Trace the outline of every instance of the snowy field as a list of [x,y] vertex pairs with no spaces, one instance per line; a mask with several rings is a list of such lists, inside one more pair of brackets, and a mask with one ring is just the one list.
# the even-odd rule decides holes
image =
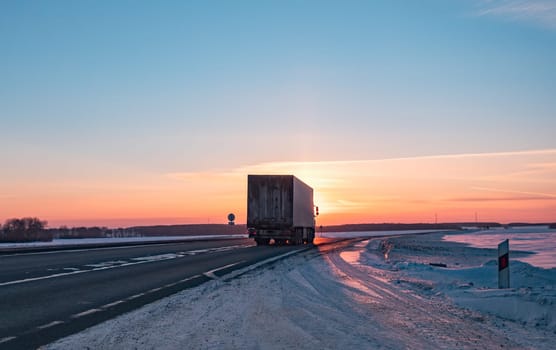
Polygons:
[[[339,349],[553,349],[556,336],[556,269],[544,269],[511,259],[511,289],[496,290],[497,280],[496,251],[445,240],[443,232],[424,235],[364,239],[353,245],[323,254],[316,249],[280,261],[266,268],[257,269],[236,278],[215,280],[158,301],[49,345],[48,349]],[[446,264],[446,269],[429,264]]]
[[449,235],[444,237],[445,240],[449,241],[469,244],[474,247],[483,248],[491,248],[496,247],[502,241],[506,239],[510,240],[511,249],[523,252],[534,252],[534,254],[518,254],[517,259],[531,264],[532,265],[545,268],[552,268],[556,267],[556,230],[548,228],[548,226],[528,226],[530,227],[508,228],[497,228],[475,232],[471,234]]
[[376,237],[398,235],[402,235],[421,234],[435,232],[446,232],[446,230],[399,230],[395,231],[389,230],[391,231],[363,231],[341,232],[327,232],[317,233],[317,237],[328,238],[361,238]]

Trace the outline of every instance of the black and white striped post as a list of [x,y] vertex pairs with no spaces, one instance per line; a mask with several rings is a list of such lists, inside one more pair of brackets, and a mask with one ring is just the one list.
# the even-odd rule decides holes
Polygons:
[[509,240],[507,239],[498,245],[498,285],[500,289],[510,288],[510,284],[509,261]]

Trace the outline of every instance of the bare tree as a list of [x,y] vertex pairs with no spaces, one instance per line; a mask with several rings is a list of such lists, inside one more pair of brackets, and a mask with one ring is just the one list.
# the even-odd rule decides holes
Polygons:
[[20,242],[40,240],[52,240],[52,235],[45,231],[47,222],[34,217],[25,217],[23,218],[15,218],[6,220],[4,225],[2,227],[2,240],[7,241]]

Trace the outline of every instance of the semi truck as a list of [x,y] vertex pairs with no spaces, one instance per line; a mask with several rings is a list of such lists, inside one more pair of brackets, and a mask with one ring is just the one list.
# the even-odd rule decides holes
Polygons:
[[313,189],[293,175],[248,175],[247,198],[247,225],[249,237],[253,238],[258,245],[268,245],[272,241],[277,245],[285,245],[312,244],[315,236],[315,207],[313,201]]

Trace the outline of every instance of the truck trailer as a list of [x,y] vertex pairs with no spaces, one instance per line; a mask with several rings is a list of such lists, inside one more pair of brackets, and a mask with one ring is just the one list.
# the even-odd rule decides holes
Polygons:
[[313,197],[313,189],[293,175],[248,175],[247,204],[247,225],[249,236],[253,238],[258,245],[267,245],[273,240],[275,245],[294,244],[312,244],[315,236],[315,219]]

